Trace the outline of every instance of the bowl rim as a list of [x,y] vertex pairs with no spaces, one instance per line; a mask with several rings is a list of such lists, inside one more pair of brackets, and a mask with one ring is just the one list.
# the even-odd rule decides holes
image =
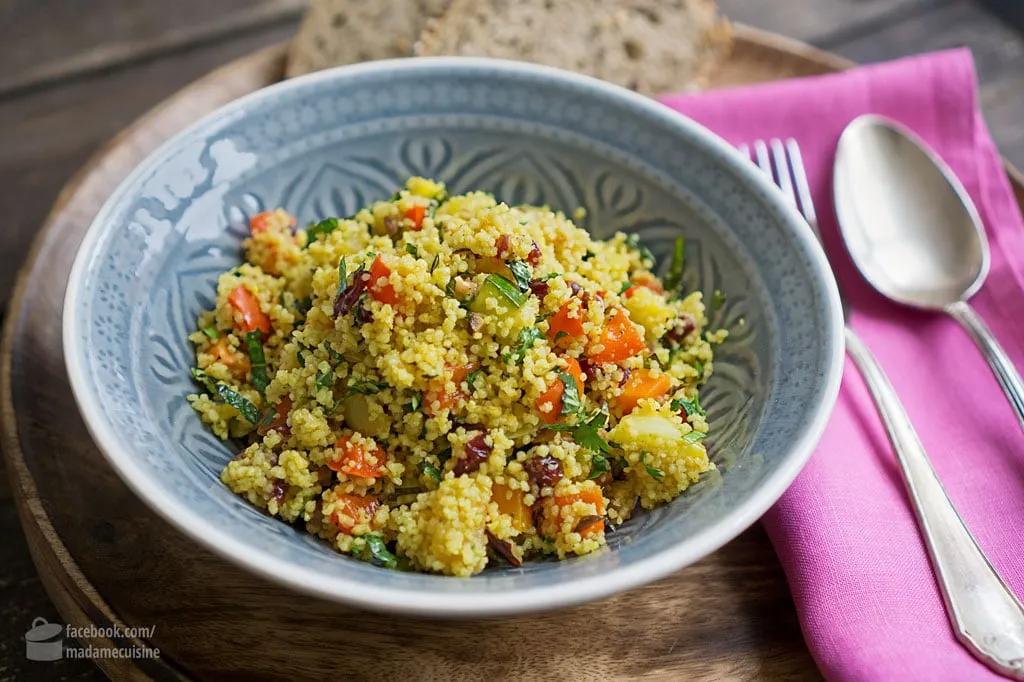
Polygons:
[[256,103],[314,83],[355,75],[445,67],[546,77],[617,98],[712,146],[748,187],[775,188],[768,178],[718,135],[689,118],[652,99],[599,79],[552,67],[510,60],[468,57],[415,57],[374,61],[331,68],[279,82],[243,96],[199,118],[151,151],[107,198],[86,231],[69,274],[62,316],[62,339],[66,367],[73,394],[90,435],[101,452],[128,487],[157,514],[211,552],[267,580],[297,592],[371,610],[435,617],[480,617],[536,612],[574,605],[607,596],[659,579],[712,553],[748,528],[778,500],[806,463],[824,431],[839,393],[844,358],[843,321],[837,284],[823,250],[797,212],[778,191],[763,192],[765,199],[780,215],[810,257],[809,263],[827,298],[825,341],[832,347],[823,380],[823,399],[811,406],[801,432],[779,464],[753,494],[737,502],[719,521],[676,545],[667,546],[651,556],[603,574],[559,584],[491,593],[434,592],[401,588],[338,576],[327,576],[253,549],[247,543],[211,524],[156,485],[132,457],[103,416],[99,401],[93,401],[87,368],[75,351],[79,329],[77,310],[91,256],[108,223],[111,212],[138,180],[183,140],[218,121],[237,114]]

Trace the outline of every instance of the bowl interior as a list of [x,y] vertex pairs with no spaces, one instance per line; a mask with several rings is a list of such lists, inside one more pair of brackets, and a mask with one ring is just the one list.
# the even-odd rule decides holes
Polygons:
[[[160,512],[199,539],[256,570],[315,593],[368,605],[432,613],[510,611],[579,600],[660,575],[700,556],[734,536],[769,506],[804,462],[835,396],[838,328],[834,291],[819,254],[771,187],[719,140],[676,114],[612,86],[546,69],[499,62],[445,59],[381,63],[327,72],[269,88],[218,111],[163,146],[131,175],[105,206],[85,240],[69,284],[65,336],[72,383],[94,437],[131,486]],[[564,211],[586,208],[585,226],[601,238],[619,229],[637,233],[664,266],[676,235],[686,236],[686,287],[705,292],[712,325],[731,330],[717,354],[714,375],[703,394],[713,430],[708,446],[720,471],[668,506],[638,516],[609,536],[609,549],[586,558],[492,570],[471,579],[391,572],[340,556],[310,536],[260,512],[219,484],[219,472],[235,451],[208,433],[184,400],[195,388],[188,375],[194,356],[187,338],[200,310],[212,307],[216,276],[237,264],[249,215],[281,205],[304,222],[345,214],[392,193],[412,174],[442,179],[453,193],[483,188],[505,201],[545,204]]]

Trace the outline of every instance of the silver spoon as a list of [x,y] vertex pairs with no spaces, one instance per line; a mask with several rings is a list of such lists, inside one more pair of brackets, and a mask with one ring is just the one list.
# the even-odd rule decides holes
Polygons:
[[975,206],[952,170],[915,134],[899,124],[877,115],[864,115],[851,122],[840,137],[834,168],[834,202],[844,241],[859,271],[881,294],[893,300],[917,308],[944,311],[962,324],[984,355],[1024,429],[1024,380],[990,330],[968,302],[983,284],[989,268],[989,250],[985,232]]

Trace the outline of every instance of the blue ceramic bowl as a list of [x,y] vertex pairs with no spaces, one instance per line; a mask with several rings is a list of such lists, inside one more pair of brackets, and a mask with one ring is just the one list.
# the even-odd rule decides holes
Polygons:
[[[823,428],[838,391],[842,350],[840,309],[835,283],[823,255],[803,222],[757,170],[712,133],[651,100],[599,81],[548,68],[501,61],[444,58],[378,62],[326,71],[266,88],[218,110],[167,142],[139,166],[107,201],[87,233],[70,276],[64,311],[64,346],[71,383],[91,434],[121,477],[156,511],[207,547],[249,569],[292,588],[364,607],[436,615],[481,615],[537,610],[596,598],[658,578],[708,554],[749,526],[779,497],[805,463]],[[259,512],[219,483],[218,473],[235,452],[208,432],[186,404],[194,352],[186,339],[200,310],[212,307],[216,275],[238,263],[249,215],[280,205],[305,222],[343,214],[393,193],[410,174],[442,179],[453,192],[487,189],[506,202],[544,203],[565,211],[586,207],[585,226],[601,238],[618,229],[635,231],[662,261],[676,235],[687,236],[687,287],[726,294],[725,303],[711,309],[711,325],[733,332],[720,348],[704,400],[714,432],[708,446],[721,471],[663,509],[639,515],[609,537],[609,547],[589,557],[492,570],[468,579],[390,571],[344,557],[303,532]]]

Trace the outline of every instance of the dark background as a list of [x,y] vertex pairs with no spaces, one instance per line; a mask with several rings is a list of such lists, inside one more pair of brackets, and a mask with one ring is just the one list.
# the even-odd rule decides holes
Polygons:
[[[217,66],[259,48],[291,37],[306,3],[301,0],[0,0],[0,277],[0,301],[7,301],[18,266],[60,188],[99,146],[140,115],[189,82]],[[862,62],[883,60],[918,52],[963,45],[972,48],[978,65],[984,114],[1003,154],[1017,167],[1024,167],[1024,0],[718,0],[726,14],[736,21],[775,31]],[[97,668],[85,661],[34,663],[25,661],[23,636],[35,616],[61,621],[37,579],[5,483],[0,485],[0,679],[103,679]]]

